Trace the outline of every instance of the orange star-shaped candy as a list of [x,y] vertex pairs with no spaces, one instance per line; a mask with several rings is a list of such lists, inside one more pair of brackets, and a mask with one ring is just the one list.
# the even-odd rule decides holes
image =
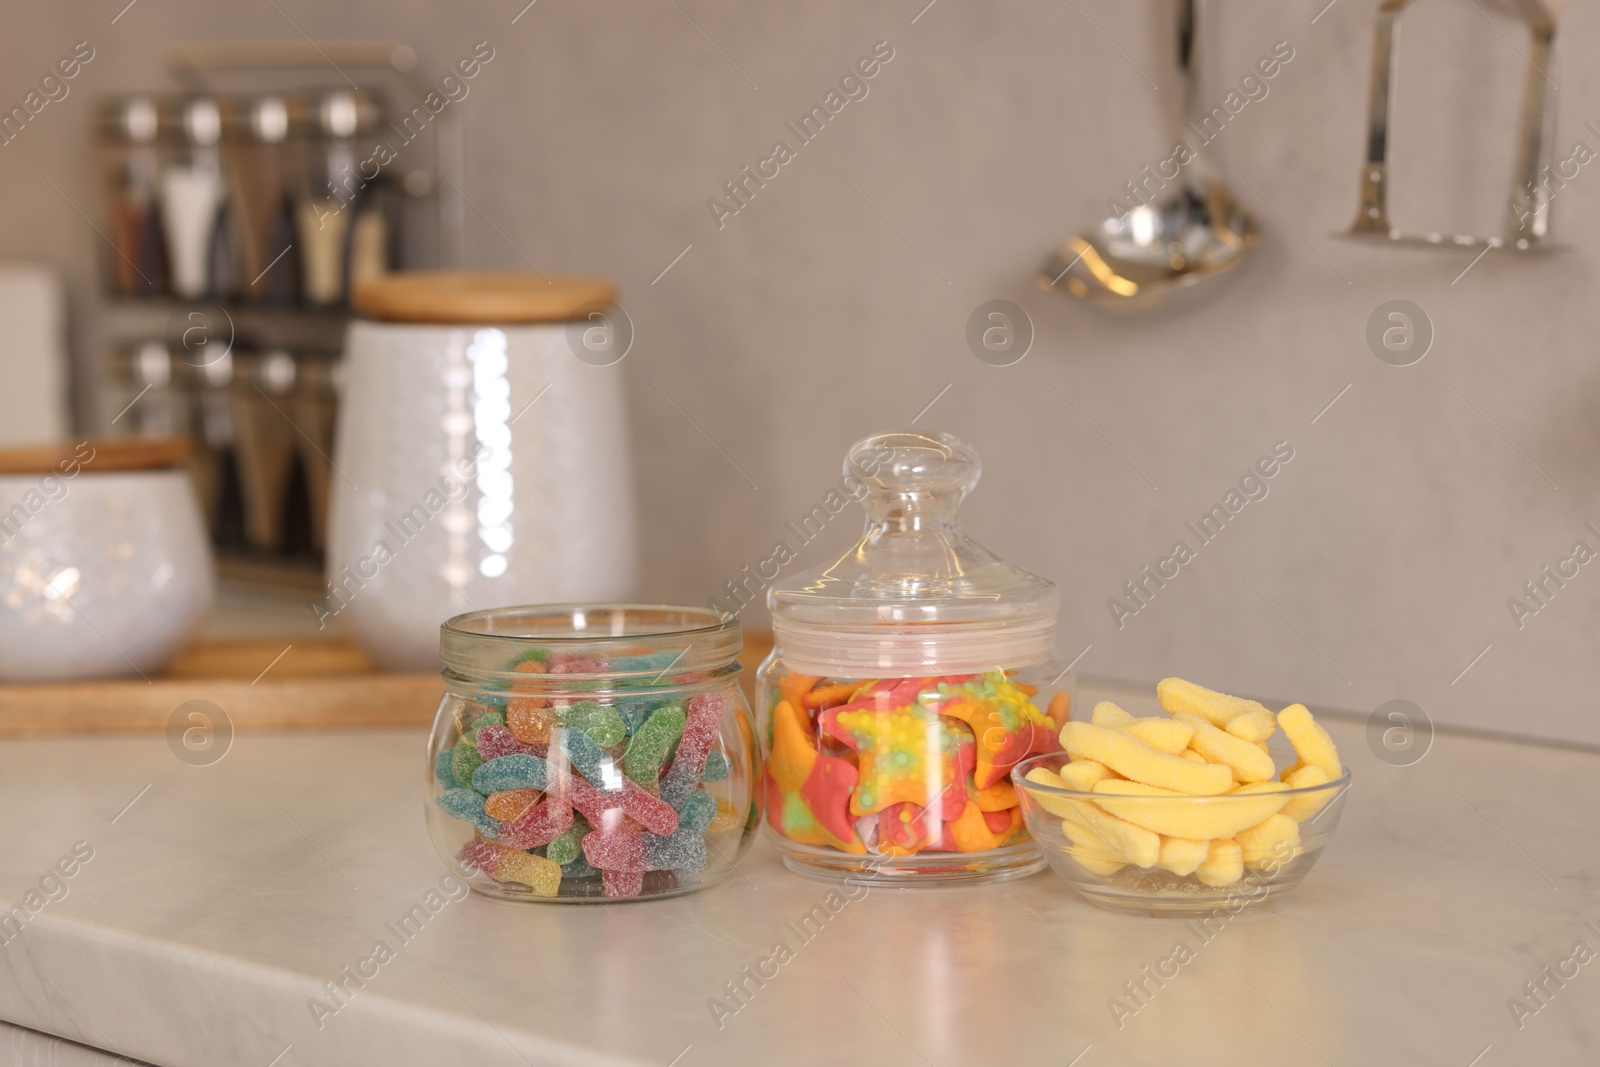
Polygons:
[[979,790],[985,790],[1003,780],[1009,769],[1040,745],[1039,732],[1050,733],[1050,721],[1032,705],[1024,691],[999,671],[980,676],[958,686],[940,684],[938,699],[928,702],[928,707],[941,715],[962,720],[971,728],[976,740],[975,784]]

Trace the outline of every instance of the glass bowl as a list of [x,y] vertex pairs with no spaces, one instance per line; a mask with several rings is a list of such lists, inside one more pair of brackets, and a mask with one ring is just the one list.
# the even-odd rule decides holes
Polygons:
[[1263,794],[1204,796],[1133,796],[1079,791],[1027,780],[1029,771],[1041,767],[1055,772],[1069,761],[1063,752],[1021,761],[1011,772],[1027,827],[1054,872],[1092,903],[1109,910],[1156,917],[1225,913],[1230,916],[1261,906],[1298,885],[1309,872],[1336,829],[1351,778],[1348,768],[1338,779],[1317,786]]

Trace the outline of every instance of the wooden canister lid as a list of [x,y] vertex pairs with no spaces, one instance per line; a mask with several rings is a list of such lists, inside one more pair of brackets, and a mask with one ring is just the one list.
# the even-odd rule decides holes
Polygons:
[[607,278],[516,273],[399,272],[356,281],[351,296],[352,307],[363,317],[397,322],[441,324],[514,324],[570,321],[583,318],[589,310],[616,302],[616,285]]
[[0,475],[58,474],[62,473],[159,470],[182,466],[189,461],[190,440],[180,437],[95,439],[0,450]]

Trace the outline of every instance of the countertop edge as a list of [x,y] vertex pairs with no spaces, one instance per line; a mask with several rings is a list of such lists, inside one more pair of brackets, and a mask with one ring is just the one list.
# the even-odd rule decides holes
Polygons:
[[[176,945],[91,922],[41,911],[18,933],[0,932],[0,1020],[161,1067],[213,1067],[217,1063],[276,1065],[291,1048],[328,1041],[314,1059],[318,1062],[416,1062],[419,1056],[443,1063],[505,1056],[508,1044],[519,1056],[581,1067],[660,1067],[646,1061],[598,1053],[522,1030],[506,1030],[488,1022],[421,1008],[366,990],[317,1030],[305,1003],[324,994],[314,981],[281,968]],[[0,917],[26,908],[20,903],[0,896]],[[192,1038],[201,1034],[225,1039],[199,1048]],[[69,1001],[62,987],[75,990]]]

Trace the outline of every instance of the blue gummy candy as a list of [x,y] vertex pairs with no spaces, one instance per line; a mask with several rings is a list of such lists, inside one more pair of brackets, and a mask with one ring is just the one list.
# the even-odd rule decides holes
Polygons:
[[677,650],[617,658],[613,663],[614,669],[621,672],[635,672],[650,671],[665,672],[685,658],[685,650]]
[[592,866],[580,849],[576,858],[570,862],[561,866],[563,879],[595,877],[601,873],[598,869]]
[[501,823],[486,814],[484,807],[484,797],[471,789],[448,789],[436,798],[436,805],[449,816],[470,823],[485,837],[492,839],[500,833]]
[[454,747],[442,749],[436,758],[434,769],[436,778],[441,786],[447,790],[457,789],[461,786],[455,779],[451,769]]
[[706,845],[703,834],[681,827],[672,834],[665,837],[646,833],[643,838],[643,847],[646,871],[672,870],[677,871],[704,871],[707,861]]
[[705,769],[702,774],[702,782],[717,782],[725,780],[731,772],[731,764],[726,754],[719,749],[713,749],[708,755]]
[[711,794],[704,791],[696,791],[689,796],[678,810],[680,831],[687,830],[698,835],[704,834],[718,811],[715,799]]
[[559,749],[578,772],[593,785],[603,789],[615,788],[607,782],[620,784],[622,770],[616,767],[611,756],[583,731],[575,729],[559,729],[556,733],[559,739]]
[[622,720],[627,733],[631,737],[643,724],[655,708],[658,702],[645,698],[631,698],[620,700],[615,704],[615,708]]
[[545,760],[533,755],[524,753],[513,753],[484,762],[474,773],[472,781],[473,790],[485,794],[520,788],[546,789],[547,765]]

